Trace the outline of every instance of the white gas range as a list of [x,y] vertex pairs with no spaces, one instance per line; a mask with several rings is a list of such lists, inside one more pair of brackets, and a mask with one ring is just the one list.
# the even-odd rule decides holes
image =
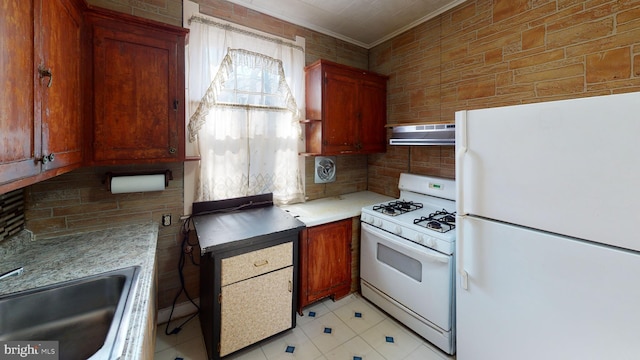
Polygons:
[[361,287],[363,296],[448,354],[455,353],[454,275],[455,223],[455,181],[446,179],[402,173],[399,180],[400,198],[394,201],[363,207],[361,218],[362,227],[361,240]]

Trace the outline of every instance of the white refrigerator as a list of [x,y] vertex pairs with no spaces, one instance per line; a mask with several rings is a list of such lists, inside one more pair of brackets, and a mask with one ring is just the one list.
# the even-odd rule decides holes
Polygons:
[[640,359],[640,92],[525,105],[456,112],[457,239],[456,244],[456,339],[458,360],[497,360]]

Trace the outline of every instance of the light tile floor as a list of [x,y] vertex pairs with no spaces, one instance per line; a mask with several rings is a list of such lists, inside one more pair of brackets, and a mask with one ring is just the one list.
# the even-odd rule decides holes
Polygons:
[[[326,299],[304,309],[304,316],[297,315],[296,328],[274,338],[228,356],[228,360],[288,360],[292,359],[311,360],[451,360],[456,358],[447,355],[356,294],[352,294],[336,302]],[[165,336],[166,323],[158,325],[157,332],[155,360],[173,360],[180,358],[187,360],[206,360],[207,356],[198,318],[196,317],[185,325],[181,332],[175,335]],[[172,327],[181,324],[179,319],[171,322]]]

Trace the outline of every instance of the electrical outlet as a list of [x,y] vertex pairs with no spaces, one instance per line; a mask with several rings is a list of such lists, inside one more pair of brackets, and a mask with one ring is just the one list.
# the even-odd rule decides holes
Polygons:
[[162,217],[162,222],[163,226],[170,226],[171,224],[171,214],[164,214]]

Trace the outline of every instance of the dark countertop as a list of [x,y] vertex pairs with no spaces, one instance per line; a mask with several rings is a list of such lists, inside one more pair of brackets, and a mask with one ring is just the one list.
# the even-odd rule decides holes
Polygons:
[[306,226],[287,212],[275,206],[257,208],[194,216],[193,222],[201,249],[202,254],[213,251],[224,250],[231,247],[237,246],[239,241],[243,241],[248,246],[261,241],[268,241],[272,235],[282,235],[279,233],[290,231],[298,231]]

